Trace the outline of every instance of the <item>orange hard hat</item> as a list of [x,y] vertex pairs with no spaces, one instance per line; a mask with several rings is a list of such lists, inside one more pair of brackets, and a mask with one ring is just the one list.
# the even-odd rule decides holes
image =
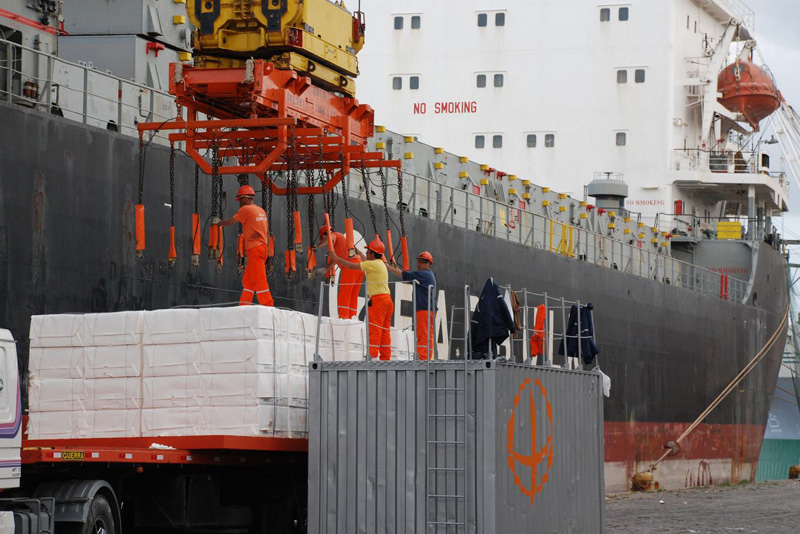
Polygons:
[[320,237],[324,234],[329,231],[329,227],[327,224],[320,227],[319,231],[319,235]]
[[433,264],[433,259],[432,255],[428,252],[424,251],[418,255],[418,259],[424,260],[430,263],[431,264]]
[[251,196],[251,197],[255,195],[255,191],[254,190],[251,186],[247,185],[243,185],[239,189],[235,198],[237,200],[244,196]]
[[377,254],[383,255],[385,251],[385,246],[380,239],[376,239],[369,243],[367,248],[373,252]]

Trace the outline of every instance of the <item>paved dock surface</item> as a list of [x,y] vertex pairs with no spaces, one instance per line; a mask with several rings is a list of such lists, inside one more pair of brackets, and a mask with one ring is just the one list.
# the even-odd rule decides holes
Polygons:
[[781,481],[723,487],[714,487],[675,491],[624,494],[608,497],[606,503],[606,534],[679,533],[695,533],[699,534],[718,533],[730,534],[735,533],[800,533],[800,481],[794,480]]

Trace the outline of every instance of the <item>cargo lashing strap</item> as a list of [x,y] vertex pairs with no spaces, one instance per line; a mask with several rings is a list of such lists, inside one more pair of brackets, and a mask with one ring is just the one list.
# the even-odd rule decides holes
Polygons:
[[138,201],[135,207],[135,232],[136,244],[135,253],[137,258],[142,258],[145,248],[145,211],[143,203],[144,167],[144,148],[143,133],[139,132],[138,174]]

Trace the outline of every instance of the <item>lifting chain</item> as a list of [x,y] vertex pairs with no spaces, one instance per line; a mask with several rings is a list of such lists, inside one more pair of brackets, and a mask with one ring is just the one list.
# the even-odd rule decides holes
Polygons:
[[220,193],[221,195],[219,179],[219,146],[217,141],[215,138],[212,142],[212,220],[212,224],[218,224],[220,219]]
[[386,178],[383,171],[383,167],[379,167],[378,172],[381,183],[385,220],[386,231],[391,231],[390,225],[390,221],[388,209],[388,186]]
[[194,213],[199,213],[199,166],[195,164],[194,175]]
[[140,206],[143,202],[144,169],[144,152],[145,148],[142,134],[140,132],[139,139],[138,168],[138,203]]
[[401,237],[405,237],[406,235],[404,223],[404,214],[406,207],[403,201],[403,183],[402,168],[397,168],[398,176],[398,199],[399,219],[400,225]]
[[289,279],[293,279],[296,272],[296,252],[294,242],[295,229],[294,220],[294,213],[297,209],[297,197],[296,193],[297,177],[297,147],[294,127],[292,128],[289,141],[290,155],[287,182],[287,206],[286,215],[287,245],[285,255],[285,276]]
[[[308,197],[308,221],[309,243],[309,248],[314,250],[315,242],[315,221],[316,217],[315,210],[315,202],[313,193],[309,192]],[[308,188],[314,187],[315,183],[314,176],[314,172],[313,168],[310,168],[307,174],[308,178]]]
[[135,257],[142,258],[144,254],[145,244],[145,225],[143,199],[144,171],[144,143],[142,134],[140,131],[139,138],[138,169],[138,201],[135,210],[135,232],[136,238]]
[[269,176],[265,173],[264,177],[262,193],[262,207],[267,211],[268,225],[268,255],[266,265],[267,273],[271,273],[274,267],[274,243],[272,219],[273,205],[273,193],[272,184],[276,177],[275,173]]
[[344,155],[342,151],[341,164],[341,173],[342,195],[345,214],[345,219],[350,218],[350,213],[348,203],[348,192],[346,184],[346,169]]
[[191,257],[192,266],[199,267],[199,251],[201,246],[199,214],[199,166],[195,163],[194,172],[194,205],[192,231],[192,245],[193,253]]
[[175,202],[175,149],[174,142],[170,142],[169,175],[170,185],[169,183],[170,191],[170,245],[168,257],[168,263],[171,267],[175,264],[177,257],[175,247],[175,227],[174,214],[175,210],[174,206]]
[[[244,247],[243,226],[240,222],[238,225],[237,246],[237,263],[238,273],[242,275],[246,267],[246,263],[247,259]],[[237,179],[240,187],[245,185],[249,185],[249,174],[238,174]]]
[[365,191],[365,198],[368,205],[371,221],[374,232],[377,237],[378,234],[377,225],[374,211],[372,205],[370,197],[370,182],[362,160],[362,165],[361,170],[362,178]]
[[174,215],[175,209],[174,210],[175,192],[175,151],[174,142],[170,142],[169,174],[170,200],[170,226],[175,227]]

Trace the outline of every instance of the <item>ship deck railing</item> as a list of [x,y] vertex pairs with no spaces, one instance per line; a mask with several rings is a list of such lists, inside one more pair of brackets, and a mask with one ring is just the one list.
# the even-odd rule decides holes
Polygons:
[[[94,69],[90,64],[69,62],[51,54],[0,38],[0,100],[61,116],[82,123],[132,136],[138,136],[137,126],[138,122],[161,122],[175,118],[174,99],[168,93]],[[153,140],[160,144],[169,144],[166,134],[156,131]]]
[[[451,186],[436,180],[403,171],[409,200],[399,205],[396,186],[393,192],[395,206],[417,216],[424,217],[489,236],[627,273],[682,287],[702,294],[732,300],[743,300],[748,292],[747,282],[726,277],[703,268],[670,257],[669,245],[664,246],[660,235],[656,241],[649,235],[643,240],[632,234],[622,241],[603,227],[605,220],[578,219],[578,202],[569,200],[570,208],[567,214],[545,209],[542,214],[532,212],[533,204],[522,210],[520,201],[510,202],[475,193],[470,190]],[[0,38],[0,100],[56,114],[81,123],[138,137],[136,125],[140,122],[161,122],[174,118],[174,99],[167,93],[96,70],[89,65],[70,62],[53,55]],[[351,178],[347,195],[364,198],[363,189]],[[156,131],[147,143],[168,144],[167,135]]]
[[[741,302],[749,294],[749,280],[737,279],[672,257],[669,253],[670,245],[663,246],[670,239],[660,230],[654,234],[651,227],[642,229],[644,240],[633,233],[625,235],[629,242],[620,241],[609,231],[599,232],[601,224],[592,220],[578,218],[577,213],[568,214],[574,223],[526,210],[507,202],[497,200],[404,171],[403,177],[406,200],[401,206],[397,204],[397,181],[390,181],[390,199],[396,207],[413,215],[473,231],[480,234],[626,273],[677,286],[707,296]],[[366,199],[358,178],[347,182],[348,195],[357,198]],[[525,263],[526,257],[520,256],[514,260]],[[704,238],[713,238],[710,233]]]

